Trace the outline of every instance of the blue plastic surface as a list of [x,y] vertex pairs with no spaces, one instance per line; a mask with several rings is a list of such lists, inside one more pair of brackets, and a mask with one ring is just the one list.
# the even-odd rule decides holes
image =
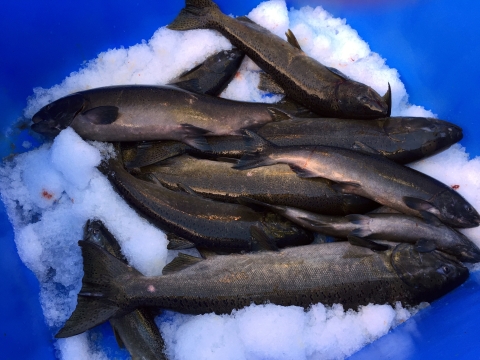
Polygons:
[[[371,49],[387,59],[388,66],[398,69],[412,102],[433,110],[439,117],[463,126],[465,137],[461,142],[472,156],[480,155],[480,127],[476,124],[478,110],[477,89],[480,72],[477,61],[480,57],[478,38],[480,34],[479,4],[466,0],[363,0],[296,0],[287,2],[288,6],[321,5],[336,16],[346,18],[348,23],[370,44]],[[18,130],[8,138],[4,134],[6,129],[20,117],[34,86],[49,87],[60,82],[72,71],[77,70],[82,63],[109,48],[132,45],[144,39],[149,39],[157,28],[170,22],[183,6],[183,0],[160,1],[156,0],[119,1],[105,0],[64,1],[44,0],[17,0],[0,4],[0,107],[0,153],[2,157],[16,151],[22,151],[20,144],[26,139],[33,141],[24,131]],[[471,359],[480,357],[480,344],[477,339],[477,324],[480,320],[479,309],[479,274],[473,274],[468,282],[384,337],[355,354],[351,359],[398,359],[451,358]],[[0,359],[54,359],[53,335],[45,325],[38,297],[38,283],[30,271],[20,261],[13,240],[13,230],[0,203]],[[221,0],[219,4],[224,12],[242,16],[257,5],[257,1],[232,2]],[[106,325],[100,328],[104,343],[114,344],[112,334]],[[125,357],[124,351],[112,350],[112,356]]]

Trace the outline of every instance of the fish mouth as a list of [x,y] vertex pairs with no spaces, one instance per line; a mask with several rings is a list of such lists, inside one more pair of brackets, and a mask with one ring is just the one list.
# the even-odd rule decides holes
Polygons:
[[480,249],[474,245],[467,248],[463,249],[462,250],[458,256],[457,256],[460,261],[470,263],[476,263],[480,262]]

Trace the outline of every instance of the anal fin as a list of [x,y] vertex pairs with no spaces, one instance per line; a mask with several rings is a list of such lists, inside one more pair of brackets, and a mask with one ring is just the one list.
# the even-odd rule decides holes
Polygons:
[[298,177],[305,178],[309,178],[320,177],[316,173],[307,168],[303,168],[299,166],[293,164],[289,164],[289,166],[293,172],[294,171],[297,175]]

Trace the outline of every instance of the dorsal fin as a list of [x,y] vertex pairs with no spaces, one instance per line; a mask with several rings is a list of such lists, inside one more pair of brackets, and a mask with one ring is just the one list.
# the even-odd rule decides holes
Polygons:
[[173,259],[170,263],[165,266],[162,271],[162,274],[165,275],[171,274],[185,269],[202,261],[204,259],[181,253],[179,253],[177,257]]
[[391,87],[389,83],[388,84],[388,89],[384,96],[382,97],[386,103],[388,107],[387,113],[386,116],[389,117],[391,116],[392,98],[391,91]]
[[289,28],[286,33],[285,32],[287,39],[288,43],[293,46],[297,48],[298,49],[303,51],[300,46],[295,36],[291,30]]
[[236,20],[249,23],[256,24],[255,22],[246,16],[240,16],[234,19],[236,19]]
[[343,80],[350,80],[350,78],[337,69],[332,67],[325,66],[325,68],[335,75],[339,77]]

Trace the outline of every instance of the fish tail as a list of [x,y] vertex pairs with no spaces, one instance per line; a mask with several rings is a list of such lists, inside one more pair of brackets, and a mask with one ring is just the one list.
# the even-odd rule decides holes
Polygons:
[[[55,336],[57,338],[63,338],[73,336],[88,330],[93,327],[106,321],[110,318],[116,316],[121,315],[126,313],[126,304],[121,305],[126,298],[121,285],[116,283],[118,276],[129,274],[132,276],[142,276],[139,272],[119,260],[99,246],[89,241],[78,241],[81,247],[83,259],[84,276],[82,282],[82,287],[77,297],[78,302],[74,311],[63,327]],[[122,277],[123,281],[126,279]]]
[[268,141],[264,139],[252,131],[248,130],[244,130],[244,137],[246,144],[246,152],[244,156],[239,160],[237,164],[232,167],[233,168],[241,170],[251,169],[253,168],[275,164],[274,160],[270,158],[271,149],[276,147],[275,145]]
[[185,0],[186,7],[181,10],[179,14],[167,27],[172,30],[180,30],[180,31],[196,29],[203,29],[208,28],[212,18],[211,15],[220,11],[217,5],[212,0]]

